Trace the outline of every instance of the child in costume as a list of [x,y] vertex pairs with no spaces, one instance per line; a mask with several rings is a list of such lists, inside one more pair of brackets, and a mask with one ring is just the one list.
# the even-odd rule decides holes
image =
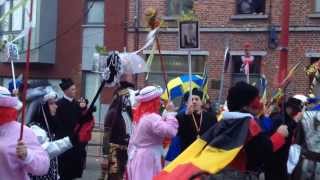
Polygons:
[[8,180],[10,179],[27,180],[29,179],[28,173],[35,175],[43,175],[47,173],[49,168],[49,158],[47,153],[40,145],[36,137],[30,128],[24,126],[23,137],[21,141],[18,141],[21,124],[16,121],[18,114],[17,109],[21,108],[21,103],[16,97],[12,97],[9,90],[7,88],[0,86],[0,163],[0,171],[1,179]]
[[128,150],[128,154],[129,158],[127,167],[128,175],[128,180],[151,180],[155,174],[156,174],[162,169],[161,162],[162,143],[165,137],[169,137],[170,138],[176,135],[178,126],[178,123],[175,117],[174,107],[172,103],[168,103],[165,111],[162,117],[159,115],[160,107],[160,97],[162,93],[161,87],[147,86],[141,90],[139,94],[136,98],[139,103],[134,112],[134,118],[138,118],[138,122],[133,134],[130,139]]

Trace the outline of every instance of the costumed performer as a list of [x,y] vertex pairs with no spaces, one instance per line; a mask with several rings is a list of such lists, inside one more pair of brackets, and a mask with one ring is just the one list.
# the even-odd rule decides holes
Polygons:
[[136,98],[139,104],[135,107],[134,114],[134,118],[138,119],[138,123],[130,139],[128,150],[128,154],[129,158],[127,167],[128,177],[129,180],[151,180],[162,168],[161,164],[162,144],[165,137],[173,138],[177,133],[178,123],[175,117],[176,113],[174,112],[175,108],[171,102],[168,103],[164,112],[162,116],[159,115],[160,107],[160,97],[163,91],[161,87],[151,86],[147,86],[141,90]]
[[37,139],[37,138],[30,128],[24,126],[23,140],[18,141],[21,124],[15,120],[17,120],[18,113],[17,109],[20,109],[22,105],[17,97],[12,97],[10,92],[7,88],[0,86],[0,163],[1,161],[0,168],[1,179],[9,180],[10,179],[28,180],[29,178],[28,173],[35,175],[43,175],[47,173],[49,168],[49,157],[46,151],[42,148]]

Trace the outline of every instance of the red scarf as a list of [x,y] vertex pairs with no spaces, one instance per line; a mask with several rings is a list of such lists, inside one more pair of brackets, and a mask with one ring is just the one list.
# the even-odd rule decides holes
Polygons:
[[159,113],[160,107],[160,97],[159,97],[149,101],[145,102],[141,102],[137,107],[133,108],[133,119],[134,123],[138,124],[139,121],[142,116],[147,113]]
[[12,121],[16,121],[17,117],[18,117],[18,113],[16,109],[12,108],[4,107],[0,107],[0,125],[2,125],[8,122]]

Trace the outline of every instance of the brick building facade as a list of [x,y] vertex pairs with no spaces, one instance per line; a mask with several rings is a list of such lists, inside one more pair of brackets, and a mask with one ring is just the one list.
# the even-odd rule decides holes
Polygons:
[[[62,96],[62,94],[58,85],[61,78],[69,77],[73,79],[77,87],[77,96],[85,96],[91,101],[100,84],[100,79],[99,75],[91,72],[93,64],[93,56],[97,45],[102,46],[106,46],[108,50],[117,50],[122,51],[126,44],[127,40],[126,25],[128,1],[124,0],[52,0],[48,1],[34,1],[34,25],[32,32],[30,67],[30,80],[47,79]],[[26,25],[27,14],[25,9],[22,7],[9,16],[8,21],[0,23],[0,37],[2,41],[7,40],[9,36],[15,36],[22,32]],[[7,59],[6,50],[0,51],[0,84],[6,86],[12,78],[10,64]],[[100,101],[96,103],[98,110],[96,114],[97,120],[103,122],[103,118],[107,108],[104,107],[111,101],[113,90],[105,87]],[[16,75],[23,74],[25,67],[25,54],[27,38],[23,37],[17,42],[20,53],[20,59],[15,62],[15,69]],[[7,0],[5,3],[0,5],[0,17],[16,4],[20,0]],[[9,27],[4,26],[9,23]]]
[[[208,66],[209,78],[209,93],[212,99],[216,99],[219,92],[219,83],[222,71],[224,51],[228,43],[233,57],[225,76],[223,96],[232,83],[244,77],[239,71],[239,58],[243,53],[243,45],[246,41],[252,44],[251,52],[257,61],[252,67],[252,80],[258,81],[261,74],[265,74],[270,85],[278,72],[278,63],[280,51],[276,48],[270,47],[270,39],[274,38],[279,42],[282,5],[282,0],[184,0],[82,0],[81,2],[73,0],[54,0],[37,3],[36,13],[37,21],[32,48],[35,48],[35,55],[31,57],[31,79],[49,79],[57,85],[61,77],[72,77],[75,81],[79,88],[78,95],[84,95],[91,99],[93,95],[92,90],[99,86],[99,77],[91,72],[93,55],[96,45],[105,45],[108,50],[117,50],[122,51],[125,46],[128,51],[136,50],[144,44],[148,30],[143,14],[147,7],[156,8],[160,17],[165,21],[164,28],[161,28],[159,36],[161,48],[169,78],[174,77],[187,72],[187,52],[178,50],[178,38],[177,17],[183,10],[194,9],[200,23],[200,50],[192,52],[193,72],[201,74],[206,62]],[[302,60],[304,66],[320,58],[320,48],[318,44],[320,40],[320,0],[312,0],[304,2],[299,0],[291,0],[290,9],[289,67]],[[140,88],[147,83],[155,83],[163,85],[159,59],[157,53],[147,82],[143,74],[135,78]],[[289,88],[288,92],[303,93],[308,89],[309,82],[301,67]],[[11,75],[10,66],[1,55],[0,60],[0,83],[6,84]],[[243,8],[241,2],[263,2],[263,6],[257,9]],[[111,89],[105,89],[102,98],[102,104],[109,104],[112,94]],[[24,68],[24,58],[22,54],[21,62],[16,63],[16,73],[21,74]],[[18,31],[7,31],[1,30],[1,38],[11,33],[19,33],[23,28]],[[145,57],[149,56],[150,50],[146,50],[142,52]],[[50,43],[36,49],[36,47],[53,39]],[[25,50],[26,39],[21,43]],[[17,0],[9,0],[12,5]]]
[[[253,77],[249,78],[258,82],[260,75],[265,74],[269,82],[269,92],[272,91],[272,83],[277,76],[280,53],[279,48],[282,5],[282,0],[268,0],[259,2],[265,3],[262,12],[248,12],[244,13],[239,10],[239,4],[242,0],[198,0],[189,2],[193,3],[193,9],[198,18],[200,25],[200,50],[193,52],[194,58],[194,66],[200,62],[203,64],[202,60],[198,60],[198,56],[204,57],[208,65],[209,79],[209,93],[212,99],[216,99],[219,93],[219,82],[222,72],[224,52],[226,45],[229,44],[232,59],[227,73],[225,73],[224,90],[224,96],[229,87],[236,81],[240,79],[244,79],[244,75],[239,74],[239,58],[243,53],[243,43],[248,42],[252,45],[251,49],[251,53],[257,61],[252,68]],[[178,64],[185,66],[187,63],[187,57],[185,52],[178,50],[178,31],[175,14],[181,12],[184,8],[188,9],[188,5],[180,5],[189,1],[162,0],[130,0],[129,6],[128,37],[128,49],[132,50],[142,46],[148,30],[144,21],[144,10],[149,7],[156,8],[160,17],[165,20],[166,24],[159,35],[162,53],[166,60],[167,70],[170,77],[183,73],[187,73],[187,68],[182,68],[177,71]],[[290,7],[289,59],[288,68],[302,60],[304,67],[300,67],[288,89],[288,93],[304,93],[308,91],[309,81],[304,72],[303,68],[320,57],[320,27],[319,0],[304,1],[296,0],[290,0]],[[151,82],[162,83],[161,78],[157,67],[152,67],[153,75],[146,82],[143,76],[138,78],[140,86]],[[278,47],[273,47],[269,42],[273,37],[278,43]],[[194,67],[193,71],[201,73],[202,67]],[[172,12],[172,5],[179,7],[177,11]],[[150,51],[143,51],[147,57]]]

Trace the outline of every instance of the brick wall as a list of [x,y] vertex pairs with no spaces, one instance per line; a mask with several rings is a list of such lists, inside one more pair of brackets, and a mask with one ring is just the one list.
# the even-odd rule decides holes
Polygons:
[[[200,42],[201,50],[208,51],[210,54],[207,59],[209,66],[209,79],[220,79],[223,62],[223,57],[225,44],[228,40],[232,51],[242,50],[244,42],[250,42],[252,45],[252,50],[259,51],[264,51],[268,54],[263,57],[262,68],[270,84],[275,80],[278,70],[279,50],[268,48],[269,33],[266,29],[272,24],[279,28],[281,21],[281,16],[282,0],[266,0],[266,12],[267,18],[257,19],[235,19],[231,18],[236,13],[236,4],[235,0],[199,0],[194,2],[194,9],[199,19],[201,28],[205,31],[200,32]],[[311,61],[306,55],[307,52],[320,52],[319,39],[320,41],[320,30],[319,28],[320,18],[309,18],[308,15],[313,13],[313,0],[307,1],[295,0],[291,0],[290,27],[303,28],[299,31],[291,31],[289,39],[289,62],[288,67],[291,67],[299,61],[303,61],[303,66],[307,66]],[[129,50],[135,49],[135,36],[139,36],[139,48],[143,45],[147,31],[142,29],[137,33],[129,29],[134,26],[134,18],[136,11],[135,4],[136,0],[130,0],[129,5],[129,25],[128,39],[127,41]],[[143,11],[148,7],[153,7],[157,9],[159,16],[166,16],[167,6],[167,0],[140,0],[140,11],[139,13],[140,23],[139,27],[145,27],[145,23],[143,17]],[[168,32],[165,27],[159,36],[162,50],[177,50],[177,28],[173,26],[173,31]],[[303,71],[304,67],[301,66],[288,89],[289,93],[303,93],[307,91],[308,87],[308,80]],[[226,91],[230,86],[231,76],[230,72],[226,73],[224,91],[224,95],[226,95]],[[218,90],[209,89],[209,94],[215,99],[218,95]],[[139,86],[143,86],[144,78],[140,75],[138,79]],[[311,27],[316,27],[316,30],[307,30]],[[278,39],[279,40],[280,31],[277,31]],[[273,90],[270,85],[269,91]],[[238,31],[236,32],[226,32],[228,31]],[[260,28],[265,30],[256,30]],[[249,28],[248,30],[242,28]]]

